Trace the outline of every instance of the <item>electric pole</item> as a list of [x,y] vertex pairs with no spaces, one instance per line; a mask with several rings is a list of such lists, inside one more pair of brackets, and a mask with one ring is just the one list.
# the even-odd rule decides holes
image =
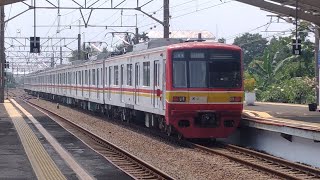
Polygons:
[[4,71],[5,67],[4,68],[5,62],[5,55],[4,38],[4,28],[5,24],[4,20],[4,6],[1,6],[0,9],[0,103],[4,103],[4,95],[5,79],[5,75]]
[[319,51],[320,53],[319,41],[320,31],[319,27],[316,26],[315,31],[315,58],[316,62],[315,73],[316,81],[315,79],[316,83],[316,103],[319,104],[320,104],[319,93],[319,71],[320,63],[319,65],[320,60],[320,56]]
[[169,22],[170,17],[169,4],[169,0],[164,0],[164,6],[163,4],[164,12],[164,18],[163,22],[164,32],[164,38],[169,38],[169,33],[170,35],[169,29],[169,25],[170,27]]
[[138,17],[136,13],[135,17],[136,15],[136,22],[135,35],[135,40],[134,44],[138,44],[139,42],[139,35],[138,22]]
[[78,56],[77,60],[80,60],[81,58],[81,35],[79,31],[78,38]]

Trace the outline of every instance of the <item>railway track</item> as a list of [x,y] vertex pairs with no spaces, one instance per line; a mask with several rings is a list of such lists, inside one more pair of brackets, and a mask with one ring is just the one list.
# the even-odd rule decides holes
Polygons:
[[257,170],[269,173],[280,177],[286,179],[302,180],[303,179],[320,179],[320,170],[311,167],[296,163],[291,162],[272,156],[248,149],[228,144],[229,145],[222,145],[219,147],[216,146],[213,148],[208,147],[197,144],[192,144],[194,148],[195,148],[205,153],[220,155],[228,158],[232,160],[251,167]]
[[[169,137],[162,133],[158,132],[150,131],[150,129],[142,127],[137,125],[124,123],[120,121],[112,121],[114,123],[125,126],[136,131],[140,131],[148,135],[151,135],[158,138],[167,140],[172,143],[187,147],[194,148],[204,153],[209,154],[221,155],[231,160],[247,166],[253,169],[270,174],[275,175],[281,178],[288,179],[320,179],[320,170],[315,168],[310,167],[305,165],[294,163],[272,156],[255,151],[228,144],[229,145],[222,145],[222,144],[212,147],[204,146],[199,144],[193,143],[186,141],[181,141],[176,138]],[[42,108],[34,104],[36,106],[42,109]],[[59,117],[61,116],[54,114]]]
[[125,172],[131,176],[135,179],[164,179],[169,180],[173,178],[165,173],[140,159],[110,142],[109,142],[97,135],[74,123],[66,118],[59,115],[46,109],[45,109],[38,105],[28,101],[23,101],[28,104],[40,110],[54,119],[57,119],[66,123],[71,126],[77,131],[81,133],[92,141],[96,144],[92,148],[97,151],[118,167]]

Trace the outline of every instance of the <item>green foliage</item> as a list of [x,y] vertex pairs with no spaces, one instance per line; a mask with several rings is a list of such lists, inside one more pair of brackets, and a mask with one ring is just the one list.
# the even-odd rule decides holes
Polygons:
[[245,92],[253,92],[254,91],[256,82],[254,78],[248,78],[250,79],[245,79],[244,82],[244,88]]
[[226,39],[224,38],[219,38],[218,41],[220,43],[226,43]]
[[268,41],[259,34],[254,34],[246,33],[241,36],[236,38],[235,39],[233,44],[236,45],[240,46],[242,48],[243,52],[244,68],[247,69],[247,66],[257,57],[261,56],[267,46]]
[[[248,52],[247,57],[255,57],[250,62],[247,66],[245,76],[245,80],[253,77],[256,81],[256,89],[255,89],[258,101],[282,102],[285,103],[298,103],[302,104],[315,102],[315,93],[316,81],[314,77],[315,75],[314,47],[314,43],[307,38],[312,28],[311,24],[306,22],[301,22],[298,31],[301,31],[300,36],[302,40],[302,55],[298,56],[292,55],[292,40],[295,34],[293,31],[291,36],[285,37],[273,37],[265,47],[260,55],[258,53],[254,56],[252,56],[252,52],[257,52],[255,47],[249,46],[244,48],[253,48],[252,50],[244,49],[244,52]],[[251,37],[248,34],[247,37]]]
[[13,88],[16,87],[17,84],[16,83],[15,78],[14,78],[12,73],[10,72],[6,72],[6,77],[5,75],[6,82],[5,83],[5,87]]
[[[74,61],[79,60],[78,57],[78,50],[73,50],[72,53],[71,57],[69,59],[70,62]],[[80,53],[80,60],[81,60],[85,59],[86,55],[86,52],[82,51]]]
[[314,79],[311,79],[307,77],[303,77],[305,78],[295,78],[286,80],[276,86],[275,87],[276,84],[271,85],[267,87],[264,91],[261,92],[261,100],[264,101],[274,102],[293,103],[306,104],[314,102],[315,99],[314,94],[315,88],[314,83]]

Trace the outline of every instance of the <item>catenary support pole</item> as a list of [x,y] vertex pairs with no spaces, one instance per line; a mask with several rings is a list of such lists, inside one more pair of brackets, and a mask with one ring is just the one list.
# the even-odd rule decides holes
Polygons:
[[5,75],[4,70],[5,70],[4,66],[5,62],[4,41],[4,25],[5,27],[4,18],[4,6],[1,6],[0,9],[0,103],[4,103],[4,97],[5,79]]
[[320,64],[319,63],[320,57],[319,59],[320,53],[319,55],[320,49],[319,45],[320,41],[319,43],[320,37],[319,39],[320,35],[320,28],[318,27],[316,27],[315,34],[315,58],[316,64],[315,69],[316,85],[316,101],[319,105],[320,104],[319,93],[319,86],[320,82],[319,75],[320,68],[319,67]]
[[169,4],[169,0],[164,0],[164,6],[163,4],[164,12],[164,18],[163,22],[164,32],[164,38],[169,38],[170,30],[169,31],[170,24],[169,26],[170,15]]

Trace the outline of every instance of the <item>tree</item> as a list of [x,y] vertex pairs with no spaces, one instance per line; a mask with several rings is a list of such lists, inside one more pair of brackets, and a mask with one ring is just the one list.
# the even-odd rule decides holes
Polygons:
[[286,61],[293,61],[297,59],[298,57],[293,55],[289,56],[284,59],[281,59],[281,61],[277,61],[277,55],[281,49],[280,50],[276,52],[272,52],[268,47],[264,52],[263,56],[258,59],[260,60],[256,60],[252,61],[248,67],[248,70],[250,74],[254,74],[256,77],[256,79],[259,79],[258,85],[263,89],[270,85],[271,84],[276,82],[282,77],[280,76],[279,78],[279,71],[281,71],[285,65]]
[[[78,57],[78,50],[73,50],[71,53],[71,57],[69,57],[69,61],[71,62],[74,61],[79,60]],[[87,53],[83,51],[82,50],[80,56],[80,60],[86,59],[85,58]]]
[[235,39],[233,44],[241,47],[244,53],[243,57],[244,61],[244,68],[247,69],[248,65],[257,57],[261,56],[267,46],[268,41],[267,40],[267,39],[262,37],[262,35],[258,34],[259,33],[255,34],[246,33],[241,36],[236,38]]
[[218,41],[220,43],[226,43],[226,39],[224,38],[219,38]]

